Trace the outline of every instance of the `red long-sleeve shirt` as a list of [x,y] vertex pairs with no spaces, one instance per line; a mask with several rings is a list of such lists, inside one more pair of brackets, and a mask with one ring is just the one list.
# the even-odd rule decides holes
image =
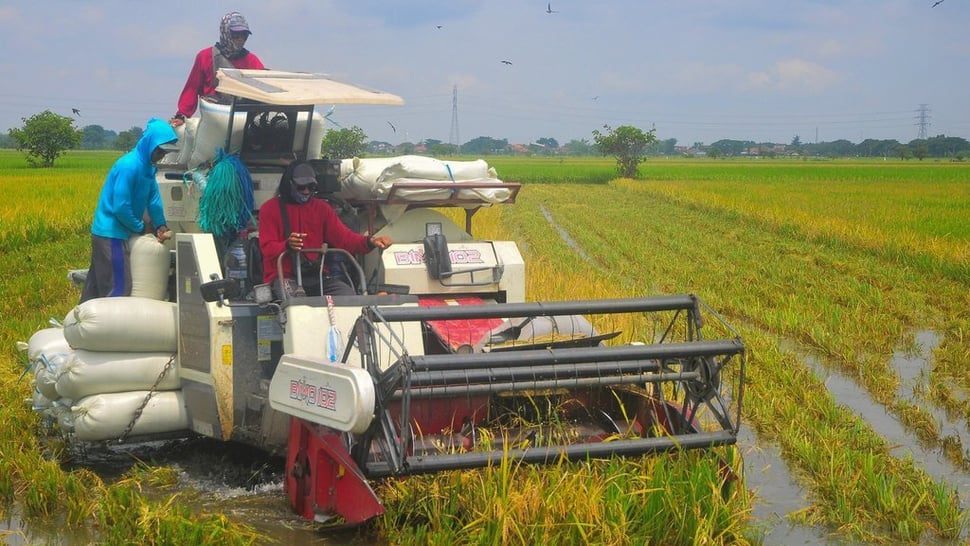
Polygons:
[[[191,117],[197,109],[199,96],[206,96],[214,94],[216,84],[213,57],[213,46],[201,50],[197,54],[183,90],[178,101],[178,113],[186,117]],[[248,51],[242,57],[229,60],[237,69],[265,69],[264,65],[256,55]]]
[[[305,204],[286,203],[290,232],[307,233],[302,243],[305,249],[321,248],[325,242],[328,246],[346,250],[353,254],[366,254],[372,250],[367,236],[356,233],[344,224],[328,203],[320,199],[312,198]],[[284,233],[280,211],[280,201],[278,195],[265,202],[259,209],[259,243],[263,261],[263,283],[271,283],[277,276],[277,258],[287,250],[287,240],[290,233]],[[292,260],[285,256],[281,263],[284,277],[293,279]],[[307,253],[308,259],[316,259],[319,255]]]

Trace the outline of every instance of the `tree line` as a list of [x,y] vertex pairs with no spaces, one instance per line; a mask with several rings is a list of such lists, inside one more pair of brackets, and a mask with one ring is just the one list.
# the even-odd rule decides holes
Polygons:
[[[463,155],[512,155],[571,156],[609,155],[616,158],[620,172],[629,172],[647,156],[705,156],[714,158],[747,156],[770,157],[891,157],[923,159],[929,157],[963,160],[970,155],[970,142],[963,138],[941,135],[924,139],[916,139],[904,144],[894,139],[867,139],[857,144],[844,139],[827,142],[805,143],[796,135],[789,144],[723,139],[707,145],[697,142],[689,146],[678,145],[677,139],[657,139],[654,128],[646,132],[631,126],[603,127],[604,131],[592,130],[593,142],[583,139],[575,139],[561,145],[554,137],[544,137],[527,144],[510,144],[507,139],[480,136],[459,145],[428,139],[415,143],[407,142],[395,145],[386,142],[370,141],[360,127],[332,129],[325,134],[322,148],[325,155],[332,157],[351,157],[365,154],[386,155],[425,154],[436,156]],[[112,149],[125,151],[131,149],[142,135],[143,129],[137,126],[118,133],[98,125],[89,125],[76,130],[73,119],[47,111],[23,119],[24,127],[10,129],[6,135],[0,134],[0,148],[14,148],[24,151],[29,162],[38,166],[52,166],[55,159],[67,149],[97,150]]]

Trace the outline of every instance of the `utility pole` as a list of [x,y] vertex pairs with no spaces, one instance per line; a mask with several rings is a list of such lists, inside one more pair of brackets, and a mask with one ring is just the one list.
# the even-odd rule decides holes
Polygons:
[[923,140],[927,138],[927,130],[930,125],[929,118],[930,120],[929,111],[930,111],[927,104],[920,104],[917,113],[917,125],[919,129],[918,132],[918,139]]
[[457,85],[454,85],[453,90],[453,105],[451,125],[449,139],[449,143],[455,146],[458,154],[460,154],[460,141],[458,115],[458,96]]

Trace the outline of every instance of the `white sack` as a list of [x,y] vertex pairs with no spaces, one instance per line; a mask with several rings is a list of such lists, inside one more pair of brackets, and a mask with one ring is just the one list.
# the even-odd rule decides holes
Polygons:
[[[311,120],[307,154],[307,159],[320,159],[322,156],[322,144],[325,133],[325,118],[314,110]],[[306,127],[306,113],[300,112],[298,116],[297,128],[294,145],[294,151],[302,151],[304,138]]]
[[[434,188],[407,188],[406,186],[411,183],[422,183],[429,182],[428,180],[407,178],[397,178],[399,179],[383,180],[376,185],[376,197],[384,199],[388,198],[392,185],[398,184],[397,190],[393,193],[396,199],[405,199],[409,201],[423,201],[439,199],[446,199],[451,196],[452,190],[446,187]],[[431,181],[430,182],[442,183],[445,181]]]
[[35,367],[34,378],[34,384],[35,390],[41,394],[45,398],[50,401],[59,399],[60,397],[56,390],[56,378],[54,373],[39,361]]
[[168,282],[171,263],[170,252],[163,243],[159,242],[156,236],[152,234],[133,235],[129,240],[130,257],[132,284],[131,297],[143,297],[158,300],[168,300]]
[[[492,204],[504,202],[510,198],[512,194],[512,190],[504,187],[496,188],[478,188],[462,189],[457,192],[457,198],[464,199],[475,200]],[[469,180],[466,182],[494,183],[502,181],[494,178],[479,180]]]
[[174,129],[178,140],[176,144],[178,150],[167,154],[157,163],[161,165],[186,165],[191,158],[192,150],[199,121],[199,117],[192,117],[184,120],[184,123]]
[[[229,105],[222,105],[199,99],[199,109],[200,119],[195,135],[192,152],[187,165],[190,170],[214,159],[216,148],[225,149],[231,108]],[[321,146],[325,132],[325,118],[315,111],[309,123],[310,132],[307,159],[317,159],[321,157]],[[303,151],[307,128],[308,112],[298,112],[292,151],[297,154]],[[243,135],[246,124],[247,113],[236,111],[233,117],[233,130],[229,148],[238,149],[243,143]]]
[[28,361],[33,364],[41,355],[45,355],[50,358],[57,354],[70,352],[71,348],[64,336],[64,332],[63,328],[50,327],[39,330],[32,335],[28,341]]
[[487,163],[481,159],[470,161],[444,161],[433,158],[421,156],[401,156],[397,161],[387,166],[380,175],[379,181],[387,181],[399,178],[418,179],[425,181],[459,181],[483,179],[489,177],[489,168]]
[[64,336],[72,348],[93,351],[146,352],[164,352],[173,353],[177,351],[177,308],[176,303],[129,296],[97,298],[81,303],[68,313],[64,321]]
[[187,165],[191,159],[192,153],[194,149],[200,119],[197,117],[192,117],[185,120],[184,124],[179,128],[183,131],[179,135],[179,151],[177,155],[177,162],[181,165]]
[[[72,408],[73,428],[77,439],[83,441],[95,441],[120,438],[131,421],[135,412],[148,395],[148,391],[129,391],[125,392],[93,395],[78,400]],[[169,432],[188,429],[190,425],[181,390],[155,392],[144,408],[130,433],[133,436]]]
[[52,401],[60,400],[61,396],[56,392],[56,383],[57,379],[63,371],[65,365],[73,351],[66,352],[56,353],[52,355],[43,355],[34,362],[32,366],[34,373],[34,386],[43,396]]
[[40,411],[48,409],[52,406],[52,401],[42,394],[39,390],[35,388],[32,395],[32,409],[36,411]]
[[381,158],[355,158],[349,159],[342,159],[341,164],[340,184],[341,189],[338,195],[343,198],[360,199],[374,199],[378,197],[377,182],[385,168],[399,161],[401,157]]
[[[94,394],[98,394],[151,389],[160,375],[174,355],[169,353],[119,352],[97,352],[77,350],[66,361],[62,367],[56,381],[56,390],[59,395],[66,398],[78,399]],[[173,362],[154,390],[177,390],[181,384],[177,365]]]
[[[191,155],[187,166],[190,170],[214,159],[218,148],[225,149],[229,118],[230,106],[217,104],[201,99],[197,102],[200,119],[196,132]],[[236,112],[233,118],[233,141],[239,143],[246,123],[246,112]]]
[[[357,158],[341,160],[340,197],[352,199],[387,199],[394,185],[398,186],[394,198],[418,202],[451,197],[451,190],[446,187],[431,189],[406,188],[406,184],[433,182],[444,183],[457,182],[500,183],[496,171],[481,159],[470,161],[444,161],[424,156],[407,155],[387,158]],[[462,189],[455,197],[489,203],[500,203],[510,198],[512,191],[504,188]],[[390,211],[382,209],[386,217],[398,217],[400,211]]]

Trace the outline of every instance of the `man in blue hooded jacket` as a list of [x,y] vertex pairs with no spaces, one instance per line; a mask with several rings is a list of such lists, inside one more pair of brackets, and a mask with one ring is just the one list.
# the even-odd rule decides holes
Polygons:
[[112,167],[102,188],[91,227],[92,241],[92,255],[80,302],[99,297],[129,296],[132,288],[128,240],[133,235],[153,232],[160,242],[170,237],[157,182],[155,165],[177,141],[177,136],[172,126],[164,120],[153,118],[148,121],[145,131],[133,149],[117,160]]

